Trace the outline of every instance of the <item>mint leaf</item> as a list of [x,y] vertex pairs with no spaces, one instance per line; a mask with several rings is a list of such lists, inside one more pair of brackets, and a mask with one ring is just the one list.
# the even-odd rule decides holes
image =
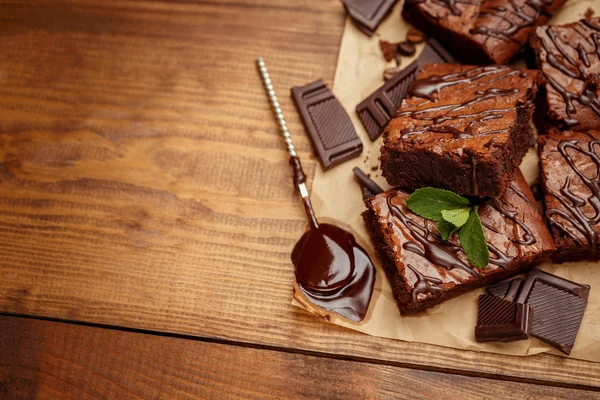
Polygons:
[[460,209],[448,210],[442,210],[441,213],[443,219],[458,228],[462,227],[467,221],[471,212],[471,208],[458,208]]
[[442,240],[448,240],[452,234],[458,230],[458,228],[451,223],[442,219],[436,223],[437,228],[441,236]]
[[476,205],[470,214],[466,223],[460,228],[459,233],[460,242],[467,257],[472,264],[479,268],[485,267],[489,262],[489,251],[480,218],[478,215],[478,208]]
[[411,211],[420,216],[427,219],[438,221],[442,219],[441,211],[446,210],[450,210],[464,208],[470,206],[469,200],[450,191],[433,188],[423,188],[415,191],[406,201],[406,205]]

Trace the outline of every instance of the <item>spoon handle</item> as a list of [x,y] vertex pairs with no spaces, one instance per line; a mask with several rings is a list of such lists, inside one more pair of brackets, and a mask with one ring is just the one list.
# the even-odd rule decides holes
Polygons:
[[293,178],[295,187],[299,192],[303,200],[305,210],[312,228],[317,229],[318,223],[311,204],[308,191],[306,185],[306,176],[303,171],[299,157],[298,157],[292,140],[281,108],[278,100],[268,71],[265,63],[262,57],[258,57],[256,61],[260,75],[262,79],[268,97],[275,115],[283,137],[287,147],[287,151],[290,156],[290,165],[292,166],[294,174]]

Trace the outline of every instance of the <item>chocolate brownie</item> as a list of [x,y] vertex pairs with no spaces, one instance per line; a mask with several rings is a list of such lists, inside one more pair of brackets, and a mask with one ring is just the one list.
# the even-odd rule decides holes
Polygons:
[[533,265],[543,261],[555,250],[554,244],[531,192],[522,174],[518,172],[513,182],[504,194],[497,199],[487,199],[478,207],[490,253],[490,262],[483,270],[470,265],[460,245],[457,233],[450,237],[449,241],[441,241],[435,222],[424,219],[409,211],[405,204],[410,193],[396,189],[389,190],[365,201],[367,208],[363,215],[374,245],[378,252],[401,313],[405,315],[415,313],[469,291],[523,272]]
[[544,24],[550,17],[566,0],[405,0],[402,16],[411,23],[437,39],[456,57],[465,63],[478,64],[505,64],[522,50],[535,26]]
[[583,131],[600,127],[600,18],[580,20],[574,23],[557,26],[543,26],[537,27],[529,43],[533,53],[533,59],[536,65],[543,73],[545,80],[539,95],[537,103],[538,109],[535,116],[536,122],[542,129],[547,121],[561,129],[579,130]]
[[553,261],[560,263],[567,261],[586,260],[600,260],[600,131],[592,130],[586,133],[569,131],[561,132],[556,131],[538,138],[540,157],[541,178],[545,194],[546,217],[558,251],[552,257]]
[[429,64],[424,66],[411,88],[408,96],[403,102],[396,117],[390,121],[384,131],[384,145],[381,150],[381,161],[382,173],[390,185],[410,189],[432,186],[447,189],[463,195],[486,196],[496,197],[502,194],[510,184],[521,161],[534,139],[529,123],[533,110],[533,103],[540,77],[536,71],[521,70],[506,66],[458,66],[454,64]]

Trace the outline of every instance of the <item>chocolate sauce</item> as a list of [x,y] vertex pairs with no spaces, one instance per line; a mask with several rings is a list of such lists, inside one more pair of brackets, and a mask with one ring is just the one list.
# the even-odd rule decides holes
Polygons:
[[375,280],[375,268],[367,253],[355,240],[354,236],[349,232],[336,226],[328,224],[321,224],[315,229],[311,229],[304,234],[293,249],[292,256],[292,261],[295,267],[295,274],[298,285],[303,294],[314,304],[326,310],[334,312],[350,320],[357,322],[362,321],[366,314],[371,297]]
[[[598,78],[587,74],[577,60],[587,67],[591,65],[587,54],[595,53],[600,58],[600,27],[589,20],[582,20],[576,24],[581,28],[575,29],[592,48],[590,52],[586,51],[581,42],[575,47],[573,43],[567,42],[549,26],[545,31],[550,41],[541,40],[541,44],[546,52],[546,60],[548,64],[568,77],[583,83],[581,90],[577,92],[573,92],[563,86],[553,77],[545,73],[546,78],[553,89],[561,95],[566,106],[565,110],[567,115],[565,122],[567,126],[573,126],[579,123],[574,117],[576,109],[573,103],[574,101],[593,110],[596,114],[600,115],[600,101],[596,93],[598,89],[594,83]],[[579,60],[574,59],[565,48],[567,46],[576,51]],[[551,52],[550,44],[559,53],[558,57]],[[595,32],[587,33],[585,27]]]
[[[591,192],[591,196],[586,199],[580,198],[570,189],[571,180],[568,176],[559,194],[547,188],[548,193],[555,197],[569,213],[559,209],[547,209],[546,214],[549,224],[559,229],[579,245],[584,246],[580,239],[569,229],[565,226],[564,222],[568,223],[571,227],[580,232],[586,240],[590,250],[595,251],[597,247],[598,235],[592,227],[600,222],[600,157],[596,152],[600,147],[600,141],[589,141],[587,150],[579,146],[580,140],[563,140],[558,145],[558,151]],[[596,176],[590,179],[586,177],[582,171],[577,168],[571,156],[567,153],[567,149],[577,152],[589,158],[596,166]],[[583,212],[582,207],[589,203],[596,214],[590,217]],[[555,216],[560,218],[553,218]]]
[[[551,15],[547,9],[552,4],[552,0],[527,0],[521,7],[514,1],[507,2],[509,7],[502,6],[488,7],[482,4],[481,11],[474,17],[477,19],[486,18],[486,25],[477,25],[473,28],[468,32],[475,35],[482,34],[502,40],[516,43],[520,45],[522,42],[512,37],[525,27],[535,26],[538,20],[541,15]],[[498,21],[490,21],[485,17],[496,17]],[[526,12],[527,8],[533,10],[532,16]]]
[[442,280],[435,278],[426,276],[421,273],[417,270],[411,265],[407,263],[407,267],[414,273],[417,278],[417,282],[415,283],[411,292],[413,302],[416,302],[418,299],[418,294],[432,294],[437,292],[441,292],[444,290],[437,285],[443,283]]

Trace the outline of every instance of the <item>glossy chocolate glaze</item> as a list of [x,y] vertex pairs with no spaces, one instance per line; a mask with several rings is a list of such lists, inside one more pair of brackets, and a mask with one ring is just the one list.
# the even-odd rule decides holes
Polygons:
[[[581,134],[574,136],[563,135],[551,136],[550,141],[546,146],[553,146],[555,150],[554,154],[558,153],[561,159],[556,160],[556,156],[552,155],[553,160],[557,161],[554,167],[568,166],[570,171],[551,178],[546,177],[546,195],[557,200],[547,204],[546,216],[549,224],[560,231],[580,246],[586,246],[593,254],[597,251],[600,234],[600,184],[600,132],[593,131],[587,135]],[[558,186],[561,180],[563,185]],[[563,167],[557,170],[563,171]]]
[[368,255],[362,247],[356,243],[354,236],[349,232],[336,226],[328,224],[320,224],[318,228],[307,231],[301,238],[294,248],[292,255],[292,261],[295,267],[295,274],[298,285],[303,294],[314,304],[326,310],[334,312],[350,320],[358,322],[364,319],[370,301],[375,280],[375,269]]
[[600,123],[600,18],[589,20],[582,20],[575,23],[561,26],[545,26],[537,28],[532,43],[538,54],[538,60],[547,82],[547,102],[551,110],[556,114],[551,117],[561,119],[561,127],[575,127],[582,130],[597,128]]
[[405,203],[410,194],[399,190],[393,190],[380,194],[370,201],[380,223],[393,233],[387,236],[388,246],[397,249],[395,262],[399,272],[406,281],[407,288],[414,302],[427,300],[440,290],[449,291],[479,279],[489,279],[493,276],[505,277],[512,271],[518,272],[529,260],[546,256],[555,248],[539,210],[535,204],[529,188],[520,171],[512,185],[512,189],[495,201],[485,200],[478,209],[483,224],[490,253],[490,263],[482,270],[470,265],[461,247],[456,234],[447,241],[442,241],[434,222],[425,220],[415,215],[406,208]]

